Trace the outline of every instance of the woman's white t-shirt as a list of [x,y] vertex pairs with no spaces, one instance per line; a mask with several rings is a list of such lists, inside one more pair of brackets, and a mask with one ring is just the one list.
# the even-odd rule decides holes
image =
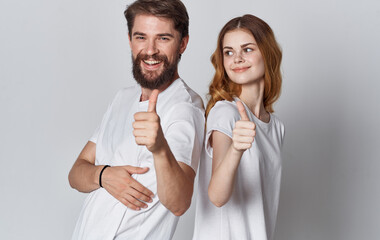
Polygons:
[[208,194],[208,188],[211,176],[212,166],[212,159],[213,149],[210,145],[210,137],[213,131],[218,131],[223,133],[232,138],[232,133],[236,121],[240,120],[240,115],[236,106],[237,97],[234,102],[224,101],[217,102],[210,112],[207,119],[207,129],[205,137],[205,143],[199,168],[198,190],[195,223],[194,240],[211,240],[215,239],[222,240],[249,240],[253,239],[258,240],[272,240],[275,226],[279,197],[281,174],[281,149],[283,144],[284,132],[284,124],[274,115],[270,113],[270,120],[267,124],[256,118],[252,112],[245,106],[248,117],[256,124],[256,135],[252,147],[244,152],[238,168],[233,192],[231,197],[225,205],[219,208],[213,205],[209,199]]

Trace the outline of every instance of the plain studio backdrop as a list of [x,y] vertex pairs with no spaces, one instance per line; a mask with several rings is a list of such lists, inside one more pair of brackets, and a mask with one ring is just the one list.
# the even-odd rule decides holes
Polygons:
[[[273,29],[283,51],[283,92],[274,109],[286,126],[281,192],[276,234],[276,240],[378,239],[380,235],[380,186],[380,140],[380,93],[380,2],[373,0],[289,0],[285,1],[273,0],[195,1],[185,0],[190,17],[190,41],[179,67],[180,76],[205,99],[209,84],[214,71],[209,59],[216,46],[217,35],[223,25],[231,18],[249,13],[264,19]],[[77,156],[100,121],[104,112],[118,89],[132,85],[134,81],[131,76],[131,59],[123,10],[132,1],[118,0],[107,1],[93,0],[0,0],[0,7],[0,200],[0,239],[11,239],[66,240],[70,238],[86,195],[70,188],[66,177]],[[179,240],[191,239],[193,229],[195,202],[180,221],[174,239]]]

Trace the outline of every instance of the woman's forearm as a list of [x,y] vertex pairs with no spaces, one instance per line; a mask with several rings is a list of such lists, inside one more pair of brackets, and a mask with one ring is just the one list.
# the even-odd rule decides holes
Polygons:
[[226,153],[225,157],[219,162],[218,166],[215,166],[210,182],[208,190],[208,194],[211,201],[215,206],[220,207],[227,203],[230,198],[232,194],[236,174],[240,161],[243,152],[235,149],[231,144]]

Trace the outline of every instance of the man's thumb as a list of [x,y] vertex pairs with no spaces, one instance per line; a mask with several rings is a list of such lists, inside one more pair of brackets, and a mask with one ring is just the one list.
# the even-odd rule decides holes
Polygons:
[[154,89],[151,94],[149,98],[148,112],[156,112],[156,105],[159,92],[159,90],[158,89]]
[[126,166],[128,173],[133,174],[141,174],[145,173],[150,169],[147,167],[138,167],[130,166]]

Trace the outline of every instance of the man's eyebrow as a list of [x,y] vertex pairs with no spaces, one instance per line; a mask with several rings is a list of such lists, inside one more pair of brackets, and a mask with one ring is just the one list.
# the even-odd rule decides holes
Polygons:
[[143,36],[147,35],[146,34],[141,32],[134,32],[133,35],[134,36],[138,35]]
[[164,37],[165,37],[165,36],[174,38],[174,35],[169,33],[160,33],[162,34],[157,34],[157,36]]
[[[160,33],[162,34],[158,34],[156,35],[160,37],[164,37],[167,36],[165,37],[170,37],[174,38],[174,35],[169,33]],[[135,32],[134,31],[133,36],[146,36],[147,34],[140,32]]]

